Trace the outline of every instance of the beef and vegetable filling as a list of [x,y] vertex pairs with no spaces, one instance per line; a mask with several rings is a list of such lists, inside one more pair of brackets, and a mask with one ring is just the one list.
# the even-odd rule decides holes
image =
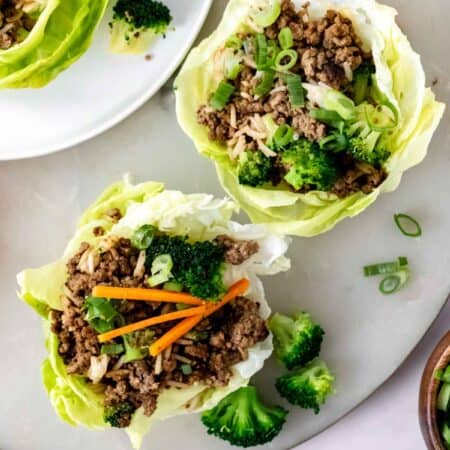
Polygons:
[[[52,310],[52,331],[57,334],[60,342],[59,351],[69,374],[83,375],[104,392],[105,420],[115,427],[127,427],[135,410],[141,406],[146,415],[151,415],[156,408],[159,394],[165,388],[184,388],[197,382],[210,386],[226,386],[232,375],[231,366],[248,358],[248,349],[269,336],[266,324],[259,314],[259,305],[244,297],[239,297],[202,321],[193,329],[157,356],[149,356],[149,345],[169,330],[174,324],[167,322],[120,336],[103,344],[99,343],[98,335],[114,328],[152,317],[183,309],[186,305],[172,303],[116,300],[92,297],[93,288],[99,285],[123,287],[148,287],[157,276],[156,286],[187,291],[206,298],[213,294],[219,297],[223,291],[222,276],[225,264],[240,265],[258,251],[258,243],[253,241],[237,241],[227,236],[218,236],[215,240],[191,243],[181,237],[172,237],[158,232],[153,227],[143,225],[131,240],[107,235],[96,249],[84,242],[67,264],[68,277],[62,298],[63,311]],[[160,271],[155,273],[155,262],[170,254],[172,260],[170,281],[164,281]],[[96,236],[102,236],[102,229],[94,229]]]
[[244,31],[232,36],[215,55],[216,70],[224,76],[216,91],[212,93],[208,104],[201,105],[197,113],[197,121],[208,129],[209,139],[225,144],[241,184],[255,187],[270,184],[303,193],[315,190],[333,193],[342,198],[356,192],[369,193],[383,182],[386,176],[383,166],[389,156],[389,137],[397,121],[395,109],[377,89],[374,63],[370,52],[365,51],[350,19],[330,9],[323,18],[315,19],[310,17],[307,4],[298,10],[290,0],[282,0],[280,14],[270,26],[260,26],[250,17]]
[[34,0],[0,0],[0,49],[7,49],[11,47],[16,43],[19,43],[23,41],[34,26],[36,22],[36,5]]

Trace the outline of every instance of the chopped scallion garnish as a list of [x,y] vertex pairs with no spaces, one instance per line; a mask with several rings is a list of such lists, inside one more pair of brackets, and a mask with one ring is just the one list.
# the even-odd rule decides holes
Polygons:
[[267,68],[268,54],[268,46],[267,41],[265,35],[261,33],[257,33],[255,36],[256,50],[255,57],[255,61],[257,69],[260,70]]
[[309,111],[309,115],[313,118],[317,120],[325,123],[337,129],[342,122],[342,118],[337,112],[328,110],[321,108],[316,108]]
[[[296,51],[292,49],[286,49],[278,53],[275,59],[274,66],[275,70],[282,72],[286,72],[292,68],[296,64],[298,57],[298,55]],[[300,85],[303,92],[303,88],[301,85],[301,79]],[[285,60],[285,62],[282,61]]]
[[397,261],[376,264],[370,265],[364,267],[364,274],[366,277],[373,276],[381,275],[390,274],[397,272],[408,267],[408,261],[406,257],[399,257]]
[[400,289],[405,285],[409,278],[409,270],[402,270],[392,274],[391,274],[386,277],[380,282],[379,287],[380,292],[386,295],[392,294],[396,292]]
[[253,15],[253,19],[256,24],[262,27],[268,27],[274,23],[280,15],[281,9],[281,4],[279,0],[272,0],[268,6],[264,10],[260,11]]
[[290,49],[293,45],[294,41],[293,40],[293,35],[291,29],[288,27],[283,27],[279,33],[278,38],[280,45],[283,50],[288,49]]
[[181,370],[184,375],[190,375],[192,372],[192,367],[188,364],[182,364],[181,366]]
[[171,272],[173,266],[173,262],[172,258],[169,253],[157,256],[152,263],[151,270],[152,276],[148,278],[147,282],[150,287],[154,287],[164,283],[168,281],[172,277]]
[[231,35],[226,42],[226,47],[235,48],[235,49],[239,49],[242,47],[243,43],[243,41],[236,35]]
[[220,110],[224,108],[228,102],[235,89],[233,85],[225,81],[221,81],[218,87],[214,93],[210,101],[210,105],[215,109]]
[[285,146],[291,142],[294,136],[294,132],[292,128],[286,124],[281,124],[276,130],[273,137],[274,143],[278,146],[282,147]]
[[291,105],[295,108],[304,106],[305,102],[305,96],[304,89],[302,85],[302,80],[300,75],[289,73],[285,74],[285,80],[288,88],[290,101]]
[[121,344],[103,344],[101,347],[101,354],[115,355],[123,353],[125,350],[123,345]]
[[422,230],[420,224],[415,219],[408,215],[400,213],[394,215],[394,219],[397,226],[404,235],[410,237],[420,237],[422,234]]
[[265,70],[262,74],[262,78],[259,84],[255,87],[254,92],[255,95],[262,96],[269,92],[272,89],[275,76],[275,72],[274,71],[269,69],[270,70]]

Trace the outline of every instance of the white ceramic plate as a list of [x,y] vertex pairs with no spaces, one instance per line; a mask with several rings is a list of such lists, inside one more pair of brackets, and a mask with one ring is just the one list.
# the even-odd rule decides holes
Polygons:
[[[264,279],[272,309],[287,312],[299,309],[309,310],[327,332],[323,347],[323,356],[337,375],[337,392],[317,416],[310,412],[293,409],[281,434],[265,449],[282,450],[293,447],[329,426],[365,399],[393,373],[416,345],[439,312],[450,290],[450,214],[449,201],[450,127],[447,113],[432,143],[429,154],[422,164],[405,175],[398,190],[383,196],[369,209],[354,219],[344,221],[327,234],[309,239],[295,239],[290,251],[293,267],[289,273]],[[104,188],[126,172],[131,172],[139,182],[150,179],[165,181],[168,188],[194,192],[209,192],[223,197],[211,162],[197,155],[192,144],[176,124],[173,93],[169,84],[134,115],[104,134],[71,150],[36,159],[0,163],[0,341],[2,350],[0,377],[0,449],[5,450],[124,450],[129,448],[126,436],[118,430],[103,433],[68,426],[57,418],[44,391],[39,373],[40,364],[45,355],[40,318],[16,298],[15,274],[24,267],[38,266],[59,258],[81,212]],[[423,0],[388,0],[400,10],[400,24],[421,54],[430,82],[436,78],[435,90],[440,100],[450,103],[450,61],[448,57],[450,6],[447,0],[435,0],[427,5],[427,19],[423,16]],[[158,424],[145,442],[142,450],[230,450],[227,444],[207,435],[197,416],[186,416]],[[361,271],[365,264],[393,259],[401,255],[409,257],[413,273],[410,284],[397,295],[384,297],[378,293],[378,280],[364,278]],[[410,239],[400,235],[391,218],[396,211],[408,213],[420,220],[425,233],[421,239]],[[280,402],[272,383],[280,370],[272,360],[255,379],[267,401]],[[202,34],[206,36],[218,21],[225,4],[223,0],[215,2]],[[337,442],[331,450],[345,449],[345,442]]]
[[69,147],[93,137],[118,123],[138,108],[156,92],[170,76],[180,63],[195,39],[211,6],[212,0],[166,0],[165,2],[172,12],[174,31],[170,31],[165,39],[160,39],[149,49],[152,59],[148,62],[143,55],[114,55],[108,52],[108,43],[109,35],[108,24],[112,16],[112,2],[95,36],[93,44],[83,57],[46,87],[40,89],[10,90],[0,90],[0,111],[2,135],[0,142],[0,160],[18,159],[42,155]]

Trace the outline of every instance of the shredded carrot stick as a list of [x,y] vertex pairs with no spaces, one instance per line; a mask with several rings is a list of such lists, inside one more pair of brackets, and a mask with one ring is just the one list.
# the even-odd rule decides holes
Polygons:
[[128,288],[105,286],[99,285],[94,287],[92,294],[95,297],[102,297],[115,299],[153,301],[158,302],[179,303],[191,305],[201,305],[205,304],[205,301],[186,293],[180,292],[169,291],[161,289],[139,288]]
[[98,335],[98,339],[101,344],[114,338],[137,330],[158,324],[182,318],[194,316],[195,317],[204,314],[207,309],[206,305],[197,307],[186,309],[156,316],[133,323],[124,326]]
[[202,320],[215,312],[221,308],[226,304],[238,296],[244,294],[247,290],[249,286],[249,281],[246,279],[242,279],[230,287],[228,291],[220,302],[213,304],[207,304],[204,313],[199,316],[195,316],[187,318],[180,322],[157,340],[150,346],[149,351],[151,356],[156,356],[191,330]]

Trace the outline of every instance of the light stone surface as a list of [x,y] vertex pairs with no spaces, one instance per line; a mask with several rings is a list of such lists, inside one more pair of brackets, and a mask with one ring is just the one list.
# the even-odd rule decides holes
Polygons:
[[[326,428],[356,406],[385,381],[400,365],[415,347],[441,309],[450,290],[450,238],[449,117],[447,113],[423,164],[406,174],[398,190],[379,199],[376,204],[356,218],[342,222],[330,233],[311,239],[295,239],[290,251],[293,267],[290,273],[267,279],[266,288],[273,309],[287,312],[299,308],[310,311],[327,331],[322,355],[337,374],[337,395],[330,400],[318,416],[297,410],[291,413],[284,431],[268,448],[279,450],[294,446]],[[37,159],[0,163],[0,340],[3,350],[0,366],[0,450],[116,450],[128,448],[127,437],[119,431],[99,433],[62,424],[55,416],[40,381],[39,366],[45,355],[40,320],[15,297],[15,275],[21,268],[37,266],[58,258],[74,230],[75,221],[82,211],[106,186],[120,178],[124,172],[131,172],[139,182],[150,179],[165,181],[167,187],[191,192],[204,191],[223,196],[211,163],[197,155],[192,144],[175,123],[173,92],[167,86],[135,114],[108,132],[73,149]],[[423,448],[416,419],[417,382],[425,359],[432,346],[448,327],[448,307],[436,327],[385,387],[337,426],[300,447],[304,449],[361,449],[414,450]],[[400,11],[400,23],[423,58],[430,82],[435,79],[438,99],[450,101],[449,75],[450,9],[447,0],[391,0]],[[218,450],[230,447],[206,435],[197,417],[191,416],[167,421],[157,426],[143,447],[147,450],[167,450],[181,447],[186,450]],[[413,273],[412,281],[405,290],[391,298],[378,295],[377,280],[362,278],[361,267],[367,263],[392,259],[400,255],[409,256]],[[423,238],[415,240],[404,238],[393,225],[392,214],[402,211],[419,218],[424,230]],[[273,379],[281,370],[271,361],[255,379],[267,400],[279,401],[273,387]],[[218,19],[224,2],[215,2],[202,35],[207,35]]]

